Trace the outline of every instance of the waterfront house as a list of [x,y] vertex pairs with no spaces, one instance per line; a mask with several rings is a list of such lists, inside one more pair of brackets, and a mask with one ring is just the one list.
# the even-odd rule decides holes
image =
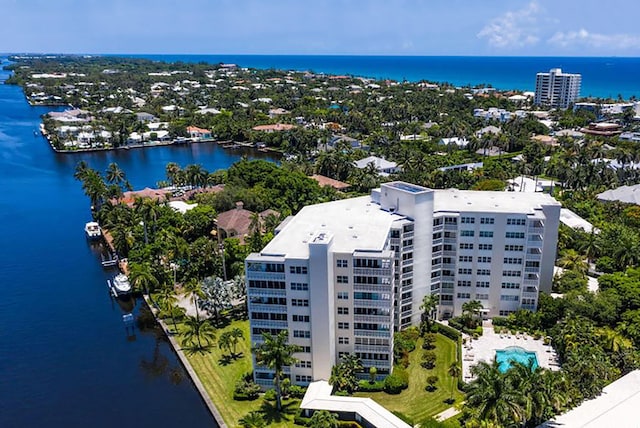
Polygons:
[[267,133],[283,131],[287,131],[292,129],[296,126],[289,124],[283,124],[279,123],[277,124],[259,125],[252,128],[255,131],[267,132]]
[[210,130],[197,127],[193,126],[190,126],[186,128],[186,129],[189,136],[193,141],[212,140],[212,134]]

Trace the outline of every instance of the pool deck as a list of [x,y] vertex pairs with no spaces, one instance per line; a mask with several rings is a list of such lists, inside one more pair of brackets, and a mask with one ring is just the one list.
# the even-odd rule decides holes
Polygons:
[[509,334],[496,334],[493,328],[490,324],[485,322],[483,326],[483,335],[475,340],[470,340],[470,337],[463,335],[466,339],[466,344],[462,346],[462,356],[463,380],[468,383],[472,378],[470,368],[481,361],[492,362],[495,357],[495,351],[503,349],[512,346],[518,346],[528,351],[535,352],[539,367],[547,368],[555,371],[560,369],[556,352],[551,346],[544,344],[542,339],[536,340],[529,336],[524,334],[515,335]]

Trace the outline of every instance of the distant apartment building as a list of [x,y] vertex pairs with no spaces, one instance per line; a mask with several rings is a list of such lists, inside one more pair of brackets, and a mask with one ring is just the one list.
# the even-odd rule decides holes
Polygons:
[[[252,344],[261,344],[263,331],[275,334],[282,330],[288,330],[289,341],[303,348],[296,356],[300,362],[286,370],[294,384],[305,385],[312,381],[329,378],[332,366],[345,354],[356,353],[366,367],[376,367],[381,378],[393,368],[393,332],[420,323],[421,314],[420,306],[425,295],[433,294],[439,296],[438,317],[445,318],[461,314],[463,303],[476,299],[482,302],[485,316],[506,315],[521,308],[535,310],[540,290],[550,292],[556,251],[560,204],[547,194],[445,190],[434,190],[402,182],[391,182],[373,190],[371,195],[308,206],[279,225],[275,238],[259,253],[251,253],[246,260],[246,279]],[[255,381],[265,387],[272,387],[273,373],[268,368],[254,365]]]
[[555,68],[546,73],[537,73],[534,103],[537,105],[543,105],[565,109],[579,98],[581,82],[581,74],[575,74],[563,73],[560,68]]

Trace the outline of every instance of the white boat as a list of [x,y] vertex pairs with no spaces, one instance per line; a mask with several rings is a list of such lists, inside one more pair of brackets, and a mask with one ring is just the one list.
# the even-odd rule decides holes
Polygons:
[[101,229],[98,223],[96,222],[89,222],[85,224],[85,232],[88,238],[91,239],[96,239],[101,237],[102,233],[101,234]]
[[118,295],[127,294],[131,292],[131,285],[127,276],[121,273],[113,279],[112,284],[112,291]]

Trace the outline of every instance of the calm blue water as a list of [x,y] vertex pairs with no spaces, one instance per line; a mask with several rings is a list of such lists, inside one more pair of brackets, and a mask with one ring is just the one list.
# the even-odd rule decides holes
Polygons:
[[[240,153],[231,153],[210,144],[176,148],[166,147],[111,153],[55,155],[43,138],[32,135],[46,109],[28,106],[19,87],[0,84],[0,427],[71,427],[86,426],[112,428],[151,426],[211,427],[216,426],[191,383],[186,378],[176,385],[172,380],[181,376],[180,367],[168,345],[152,331],[135,330],[135,337],[128,337],[121,316],[131,309],[114,303],[107,293],[105,280],[112,274],[103,271],[98,259],[85,240],[83,226],[90,218],[88,201],[72,175],[77,162],[84,158],[92,167],[104,169],[110,161],[119,162],[135,187],[152,186],[164,177],[164,165],[172,160],[183,165],[196,162],[211,170],[227,167],[240,158]],[[8,76],[0,70],[0,82]],[[139,314],[139,303],[133,313]]]
[[304,70],[334,74],[347,74],[370,77],[414,81],[425,80],[465,85],[489,84],[500,89],[516,89],[533,91],[535,87],[535,77],[537,72],[545,72],[552,68],[561,68],[566,72],[583,74],[581,96],[608,97],[618,98],[619,93],[625,100],[633,96],[640,98],[640,58],[566,57],[466,57],[376,56],[236,55],[127,55],[131,57],[138,57],[171,62],[180,61],[184,62],[233,63],[246,67]]
[[496,360],[499,364],[499,370],[503,373],[507,371],[511,366],[515,362],[528,366],[532,360],[533,362],[532,368],[534,369],[538,367],[538,361],[535,352],[526,351],[522,348],[513,346],[502,350],[496,350]]

